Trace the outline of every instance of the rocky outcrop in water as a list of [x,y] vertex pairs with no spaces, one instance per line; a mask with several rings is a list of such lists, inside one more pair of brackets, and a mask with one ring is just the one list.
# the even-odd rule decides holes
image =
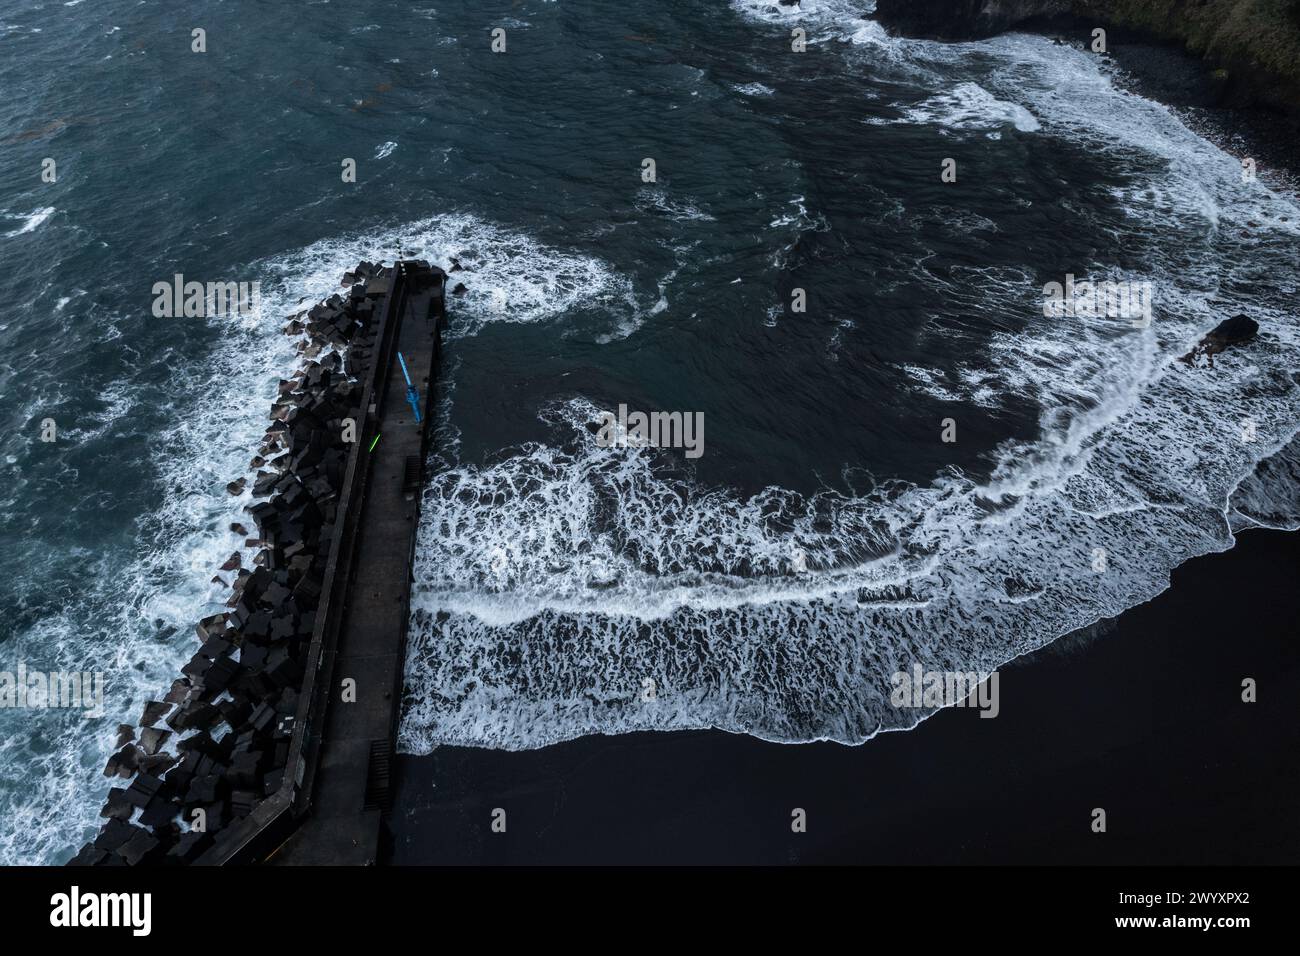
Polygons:
[[1209,367],[1213,368],[1213,356],[1232,346],[1246,344],[1255,338],[1259,328],[1259,324],[1242,313],[1220,323],[1209,333],[1188,353],[1179,359],[1190,365],[1195,365],[1198,358],[1203,355],[1207,358]]

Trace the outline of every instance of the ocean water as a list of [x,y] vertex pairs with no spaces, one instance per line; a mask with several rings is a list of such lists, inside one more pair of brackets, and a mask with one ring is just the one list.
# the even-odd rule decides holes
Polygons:
[[[889,705],[890,674],[902,669],[985,670],[1158,594],[1181,561],[1232,546],[1232,531],[1251,523],[1296,528],[1300,204],[1269,172],[1243,183],[1240,163],[1161,105],[1130,93],[1107,60],[1027,34],[953,46],[887,37],[864,2],[592,2],[213,4],[196,13],[158,2],[0,3],[0,444],[0,530],[10,570],[0,585],[0,668],[103,671],[104,712],[0,710],[0,862],[61,862],[95,829],[116,728],[165,691],[193,649],[192,625],[226,596],[209,578],[241,540],[228,529],[246,503],[223,486],[248,470],[278,378],[298,360],[280,325],[301,302],[328,294],[351,263],[406,255],[462,265],[440,389],[436,469],[424,496],[400,745],[412,753],[449,743],[521,749],[592,733],[713,727],[775,740],[860,742],[919,719]],[[1154,321],[1043,316],[1042,286],[1071,275],[1152,283]],[[588,423],[616,406],[703,414],[705,451],[599,448]],[[256,316],[155,319],[151,286],[172,276],[262,283]],[[1261,321],[1261,339],[1198,370],[1174,362],[1210,326],[1241,311]],[[944,159],[957,159],[957,183],[940,181]],[[193,29],[206,30],[207,53],[191,52]],[[809,35],[805,53],[789,49],[796,26]],[[57,182],[41,181],[43,159],[57,161]]]

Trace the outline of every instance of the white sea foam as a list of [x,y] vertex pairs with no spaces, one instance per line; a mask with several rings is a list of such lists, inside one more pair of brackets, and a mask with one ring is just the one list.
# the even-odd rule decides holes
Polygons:
[[1300,530],[1300,438],[1297,438],[1274,455],[1261,461],[1254,471],[1243,480],[1233,493],[1230,517],[1234,530],[1251,527],[1259,527],[1291,531]]
[[[542,321],[607,298],[622,317],[633,309],[627,282],[596,260],[549,249],[529,238],[467,215],[445,215],[385,230],[319,241],[302,250],[244,267],[261,280],[261,316],[215,323],[220,339],[208,357],[178,370],[168,390],[178,396],[173,422],[150,443],[161,493],[157,508],[142,521],[137,561],[112,567],[105,556],[85,555],[85,591],[59,611],[15,635],[5,648],[11,658],[45,670],[98,670],[106,673],[106,716],[94,721],[51,709],[16,733],[0,734],[0,761],[28,768],[28,786],[0,794],[0,812],[10,824],[0,830],[0,864],[62,861],[103,822],[97,815],[109,782],[100,773],[116,742],[115,726],[136,721],[146,701],[163,696],[194,649],[193,626],[202,616],[220,610],[228,592],[208,580],[243,540],[229,531],[230,522],[249,522],[243,510],[251,492],[232,498],[224,483],[246,472],[261,439],[277,382],[301,361],[281,327],[286,316],[337,290],[342,273],[362,259],[391,261],[397,254],[430,259],[445,266],[454,254],[465,264],[464,280],[476,289],[457,302],[457,324],[463,331],[493,320]],[[131,412],[131,394],[125,389],[105,395],[105,411],[79,420],[74,435],[82,443],[96,438]],[[496,306],[490,293],[503,289],[506,306]]]
[[850,39],[858,29],[873,22],[866,19],[865,15],[874,12],[875,4],[861,0],[802,0],[796,5],[783,4],[778,0],[732,0],[732,7],[743,16],[756,21],[782,23],[811,23],[823,27],[843,39]]
[[871,118],[867,122],[874,124],[903,123],[930,124],[939,126],[947,130],[976,130],[996,132],[1001,126],[1010,125],[1023,132],[1032,132],[1041,129],[1038,120],[1025,108],[1015,103],[998,99],[978,84],[967,82],[956,85],[952,90],[937,94],[916,105],[904,109],[900,118],[894,119]]
[[[1149,598],[1166,586],[1168,569],[1195,554],[1229,546],[1226,497],[1257,458],[1286,444],[1300,419],[1300,389],[1280,372],[1300,339],[1280,322],[1252,356],[1205,377],[1171,362],[1148,329],[1126,347],[1068,363],[1059,375],[1089,374],[1091,408],[1045,415],[1043,440],[1006,449],[992,480],[980,487],[958,477],[852,499],[830,494],[806,498],[772,488],[748,500],[659,477],[646,450],[599,450],[580,424],[595,416],[579,402],[555,417],[575,436],[564,444],[532,446],[489,467],[456,467],[435,476],[426,496],[418,555],[403,748],[420,752],[439,742],[527,748],[587,733],[653,728],[717,727],[780,740],[834,739],[854,743],[899,723],[888,703],[889,674],[916,659],[946,669],[992,668],[1057,636]],[[1215,411],[1227,400],[1262,424],[1255,445],[1232,440]],[[1007,346],[1005,358],[1044,388],[1051,373]],[[658,687],[654,707],[638,698],[646,677]],[[795,574],[791,555],[806,553],[808,574]],[[1097,551],[1106,554],[1108,573],[1094,570]]]
[[672,199],[664,188],[657,186],[644,186],[637,192],[635,206],[641,210],[654,209],[676,222],[697,221],[716,221],[714,216],[702,210],[687,197]]
[[5,218],[23,222],[22,226],[14,230],[5,233],[5,238],[12,238],[32,232],[38,228],[52,216],[56,211],[54,207],[44,207],[27,214],[3,214]]
[[779,213],[769,223],[769,228],[783,230],[787,227],[794,226],[793,233],[788,241],[774,251],[771,259],[773,268],[779,270],[784,269],[789,256],[805,233],[829,231],[830,225],[822,212],[810,216],[805,196],[799,195],[787,201],[786,206],[792,209],[782,207]]
[[[86,553],[83,579],[87,586],[77,599],[16,635],[7,648],[19,659],[42,662],[46,670],[97,670],[105,673],[106,713],[102,720],[86,720],[76,714],[50,710],[29,721],[26,731],[0,738],[0,762],[24,766],[28,784],[20,791],[6,791],[0,811],[9,823],[0,832],[0,863],[61,862],[103,822],[97,814],[109,784],[100,773],[114,746],[116,724],[136,722],[146,700],[161,698],[194,648],[193,625],[200,617],[219,609],[225,595],[207,581],[224,559],[243,542],[228,530],[229,522],[248,519],[241,509],[247,501],[227,495],[223,483],[248,470],[248,460],[257,448],[278,377],[293,367],[296,355],[275,321],[218,324],[221,340],[209,360],[178,372],[172,391],[187,398],[177,403],[175,421],[152,440],[160,492],[157,508],[142,520],[138,560],[124,567],[113,566],[107,556]],[[114,393],[106,411],[77,425],[84,440],[92,439],[131,411],[126,393]],[[298,301],[270,291],[264,282],[262,303],[271,317]],[[306,292],[310,284],[293,280],[290,285]]]
[[551,320],[585,308],[603,311],[613,332],[621,337],[636,328],[646,315],[632,291],[631,281],[594,256],[565,252],[547,247],[526,234],[503,227],[469,214],[451,213],[412,222],[382,232],[333,238],[317,243],[297,255],[305,261],[317,259],[328,262],[399,257],[425,259],[448,270],[454,258],[464,269],[451,274],[450,285],[465,284],[467,291],[456,299],[452,336],[472,334],[489,322],[527,323]]
[[784,5],[777,0],[732,0],[731,7],[751,22],[777,25],[787,29],[797,26],[805,28],[808,46],[850,44],[869,54],[875,63],[892,62],[903,56],[914,41],[891,37],[877,21],[867,18],[876,9],[873,0],[802,0],[798,6]]
[[1131,184],[1116,191],[1128,215],[1147,223],[1204,233],[1225,225],[1257,231],[1261,238],[1293,239],[1300,236],[1292,196],[1271,189],[1264,181],[1242,182],[1240,160],[1190,130],[1178,114],[1161,104],[1131,92],[1116,84],[1110,62],[1078,48],[1055,45],[1043,36],[1009,33],[981,43],[913,45],[920,66],[941,64],[945,72],[964,69],[978,71],[990,97],[1029,113],[1044,134],[1073,142],[1108,156],[1117,172],[1130,173]]
[[[946,45],[907,41],[919,75],[968,73],[970,81],[901,109],[913,121],[991,132],[1006,124],[1110,151],[1127,182],[1129,233],[1178,232],[1177,251],[1154,250],[1139,277],[1158,288],[1156,323],[1141,329],[1107,319],[1036,320],[1019,333],[994,335],[986,370],[961,364],[949,375],[911,366],[920,388],[981,405],[1019,398],[1042,408],[1037,439],[1002,445],[989,481],[948,473],[923,486],[884,485],[864,494],[802,496],[774,487],[746,499],[661,471],[652,451],[599,449],[587,428],[595,407],[579,399],[547,410],[552,440],[508,451],[487,465],[454,464],[431,479],[420,533],[401,747],[419,753],[443,743],[526,749],[589,733],[714,727],[784,741],[831,739],[852,743],[917,720],[889,705],[889,675],[917,661],[938,670],[990,670],[1071,630],[1111,617],[1167,588],[1169,571],[1192,556],[1231,547],[1233,530],[1251,523],[1295,527],[1294,479],[1300,393],[1293,371],[1300,330],[1286,288],[1295,288],[1295,261],[1279,243],[1300,212],[1292,198],[1258,185],[1242,188],[1237,162],[1188,130],[1168,109],[1117,89],[1094,59],[1035,37],[1007,36],[986,43]],[[944,289],[954,303],[995,314],[1033,315],[1041,281],[1025,271],[954,267]],[[1222,355],[1213,373],[1174,361],[1200,334],[1233,311],[1247,311],[1265,330],[1251,348]],[[742,1],[736,8],[778,23],[815,14]],[[1221,225],[1256,220],[1263,244],[1237,242]],[[846,31],[860,14],[839,8]]]
[[932,369],[909,365],[900,367],[906,375],[914,390],[926,394],[943,402],[960,402],[968,396],[961,390],[953,388],[950,384],[945,381],[941,370]]

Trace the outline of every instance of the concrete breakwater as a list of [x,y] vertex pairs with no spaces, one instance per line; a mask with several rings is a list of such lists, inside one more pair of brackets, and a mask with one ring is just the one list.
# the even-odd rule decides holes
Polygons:
[[204,618],[195,626],[199,648],[161,700],[147,702],[137,726],[123,724],[104,775],[131,782],[113,787],[100,814],[108,821],[70,862],[74,865],[110,865],[241,862],[259,859],[280,844],[310,808],[335,649],[353,570],[359,520],[389,384],[397,365],[400,329],[409,297],[419,297],[428,327],[406,333],[431,340],[415,390],[427,414],[415,414],[418,454],[407,460],[407,483],[418,485],[423,457],[432,371],[442,321],[445,273],[423,262],[401,262],[386,268],[363,262],[342,281],[350,289],[291,317],[284,332],[301,338],[302,367],[280,384],[264,440],[250,464],[256,475],[235,479],[226,488],[232,494],[252,494],[247,510],[257,533],[236,522],[230,530],[245,540],[213,579],[232,588],[226,610]]

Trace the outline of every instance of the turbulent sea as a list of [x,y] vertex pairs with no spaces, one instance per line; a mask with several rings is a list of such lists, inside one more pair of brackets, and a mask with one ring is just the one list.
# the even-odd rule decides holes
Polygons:
[[[586,734],[710,727],[780,741],[861,741],[919,718],[889,705],[890,676],[901,669],[983,671],[1159,594],[1180,562],[1231,547],[1233,531],[1252,523],[1295,529],[1300,205],[1268,170],[1243,183],[1241,164],[1159,104],[1132,94],[1108,59],[1024,33],[953,46],[891,38],[870,19],[870,0],[806,0],[798,11],[760,0],[209,4],[196,13],[156,1],[0,3],[0,532],[9,571],[0,583],[0,669],[104,671],[105,712],[0,710],[0,863],[62,862],[96,827],[117,727],[166,690],[194,649],[193,624],[226,598],[208,579],[240,541],[228,529],[246,504],[223,487],[248,469],[279,379],[297,360],[281,321],[304,300],[329,295],[350,264],[405,255],[461,265],[438,398],[436,467],[424,497],[400,746],[411,753],[448,743],[526,749]],[[616,406],[703,414],[705,451],[600,448],[587,424]],[[1154,321],[1043,316],[1043,285],[1072,276],[1152,283]],[[173,277],[261,282],[259,316],[155,319],[150,288]],[[1219,320],[1243,312],[1262,323],[1260,340],[1195,370],[1174,360]],[[191,52],[193,28],[206,30],[207,53]],[[807,30],[807,51],[791,51],[793,28]],[[57,182],[41,182],[44,158],[57,161]],[[357,161],[357,183],[340,180],[345,158]],[[493,28],[505,29],[506,53],[491,52]],[[957,159],[957,183],[939,177],[946,158]]]

